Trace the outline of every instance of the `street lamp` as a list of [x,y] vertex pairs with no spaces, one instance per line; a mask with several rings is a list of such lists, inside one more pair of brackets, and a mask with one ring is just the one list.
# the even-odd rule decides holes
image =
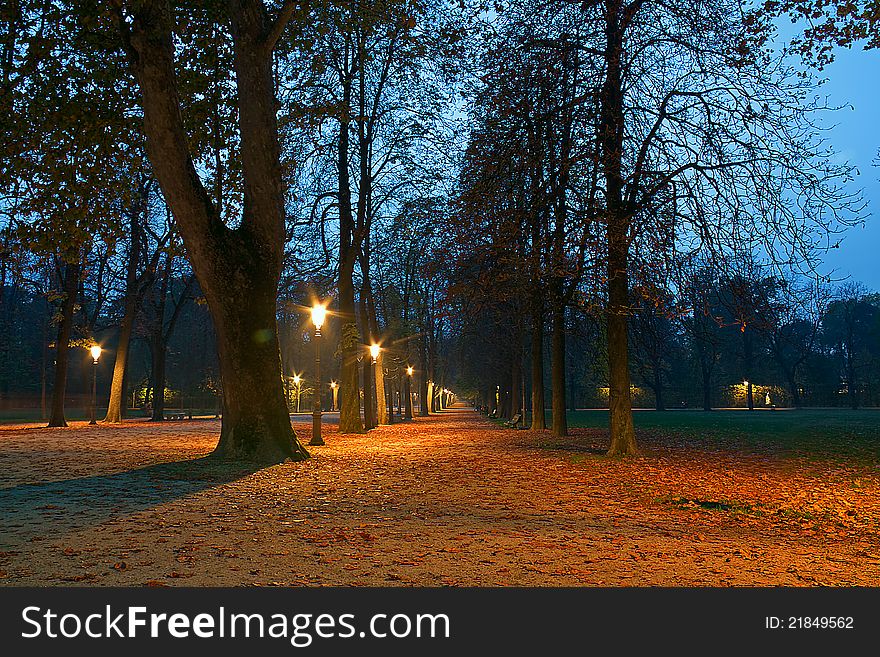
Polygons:
[[378,379],[377,374],[378,370],[377,366],[381,348],[378,343],[373,343],[368,348],[371,360],[369,372],[365,364],[364,372],[364,387],[363,396],[364,424],[365,428],[372,429],[378,427],[380,411],[378,403]]
[[90,425],[96,425],[96,387],[97,369],[98,361],[102,351],[101,347],[97,344],[90,347],[90,351],[93,361],[93,371],[92,392],[90,414]]
[[338,385],[334,380],[329,383],[332,393],[332,398],[331,411],[337,410],[337,403]]
[[296,412],[299,413],[300,409],[300,392],[301,388],[300,384],[301,382],[301,378],[299,374],[295,374],[293,378],[294,383],[296,387],[297,392],[296,403]]
[[315,387],[314,392],[313,415],[312,437],[309,445],[317,446],[325,444],[322,438],[321,430],[322,412],[321,396],[322,392],[320,355],[321,329],[326,317],[326,306],[317,302],[311,309],[311,315],[312,321],[315,327]]
[[414,369],[412,366],[408,366],[406,370],[407,375],[404,382],[405,405],[404,410],[404,419],[411,420],[413,416],[413,408],[411,390],[411,380],[414,373]]

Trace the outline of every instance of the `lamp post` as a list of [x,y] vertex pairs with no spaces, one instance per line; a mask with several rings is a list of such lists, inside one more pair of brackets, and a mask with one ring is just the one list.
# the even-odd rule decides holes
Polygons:
[[393,389],[390,383],[390,368],[383,368],[383,385],[384,385],[386,401],[388,409],[388,424],[390,425],[394,424],[394,402],[393,395],[394,397]]
[[337,410],[337,403],[338,385],[334,380],[329,383],[332,392],[332,396],[331,411]]
[[[379,391],[378,384],[379,380],[376,376],[376,365],[379,360],[379,355],[382,351],[382,347],[374,342],[370,347],[370,358],[372,362],[373,372],[373,384],[368,386],[364,381],[364,421],[368,423],[370,429],[375,429],[379,422]],[[374,417],[372,410],[369,414],[370,416],[369,422],[366,417],[367,413],[367,395],[370,395],[371,404],[376,413]],[[372,389],[375,388],[375,393]]]
[[404,407],[404,419],[411,420],[413,416],[413,408],[411,390],[411,381],[414,373],[414,369],[412,366],[408,366],[406,370],[406,377],[404,383],[405,406]]
[[312,321],[315,327],[315,381],[312,426],[312,437],[309,445],[316,446],[324,445],[321,432],[322,414],[322,407],[321,400],[322,392],[320,356],[321,328],[324,322],[326,315],[326,306],[317,302],[311,309],[311,315]]
[[93,372],[91,403],[90,408],[90,425],[96,425],[96,384],[98,360],[101,354],[102,350],[99,345],[93,345],[90,349],[90,353],[93,360],[92,368]]
[[299,413],[300,409],[300,404],[301,378],[299,374],[295,374],[293,378],[296,389],[296,412]]

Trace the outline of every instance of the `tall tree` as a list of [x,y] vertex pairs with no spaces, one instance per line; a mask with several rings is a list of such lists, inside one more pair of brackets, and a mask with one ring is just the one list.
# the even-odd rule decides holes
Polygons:
[[175,64],[175,14],[168,0],[147,0],[126,3],[116,2],[120,28],[142,96],[147,151],[158,182],[178,224],[187,253],[211,311],[218,342],[223,394],[222,432],[215,453],[224,457],[270,462],[308,458],[292,429],[283,393],[276,320],[276,297],[283,259],[285,238],[285,205],[276,110],[273,52],[283,30],[297,10],[294,2],[287,2],[272,16],[262,0],[233,0],[225,10],[231,29],[238,112],[244,194],[240,222],[234,227],[226,224],[195,168],[183,121]]

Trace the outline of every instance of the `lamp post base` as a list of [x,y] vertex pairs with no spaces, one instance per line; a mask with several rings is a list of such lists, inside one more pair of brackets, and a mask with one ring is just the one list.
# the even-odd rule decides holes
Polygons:
[[321,426],[322,418],[321,414],[313,413],[312,433],[312,437],[309,443],[309,446],[321,446],[325,445],[322,437]]

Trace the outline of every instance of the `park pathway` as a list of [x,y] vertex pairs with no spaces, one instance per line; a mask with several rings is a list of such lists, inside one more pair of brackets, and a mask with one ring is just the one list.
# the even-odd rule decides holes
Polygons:
[[[598,454],[603,432],[582,429],[573,441],[551,442],[549,434],[504,429],[464,407],[357,435],[339,435],[332,424],[325,429],[326,447],[312,448],[313,459],[255,471],[198,460],[214,446],[220,423],[203,421],[156,424],[132,421],[118,427],[76,425],[57,430],[29,427],[0,429],[0,583],[7,585],[417,585],[421,586],[732,585],[880,584],[871,536],[843,537],[813,536],[733,514],[672,506],[626,476],[630,469],[660,467],[650,456],[635,462],[611,461]],[[308,441],[309,425],[295,423],[302,440]]]

